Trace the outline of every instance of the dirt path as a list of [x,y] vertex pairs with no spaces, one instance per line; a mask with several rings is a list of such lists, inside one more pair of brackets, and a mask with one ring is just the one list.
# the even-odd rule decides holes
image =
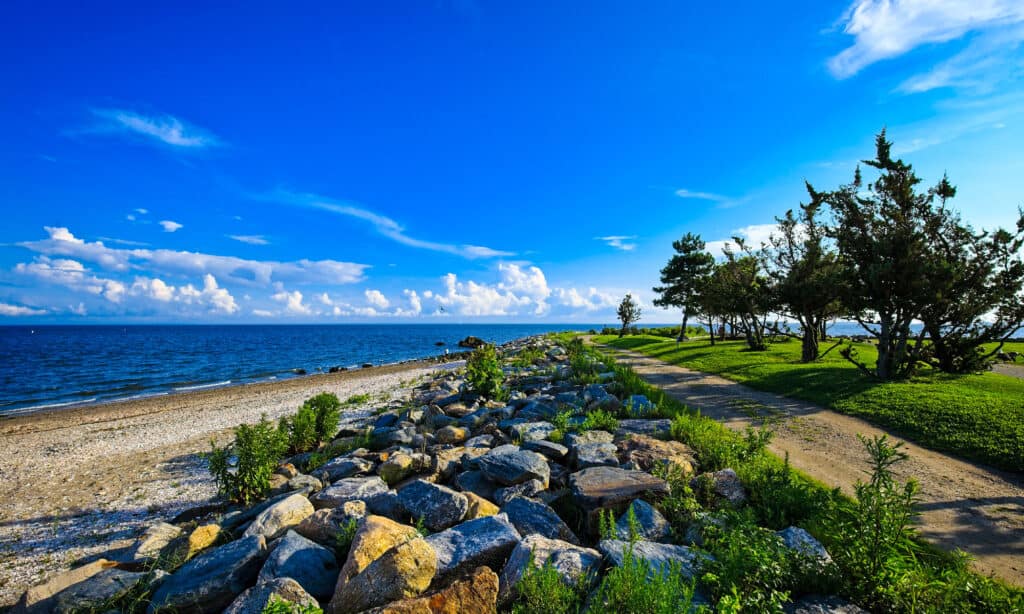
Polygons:
[[1024,379],[1024,365],[1004,363],[997,363],[993,365],[993,371],[1004,375],[1021,379]]
[[[606,347],[622,364],[630,366],[648,382],[663,389],[674,398],[737,430],[767,421],[774,425],[775,436],[769,449],[781,456],[789,452],[791,465],[827,484],[838,487],[851,494],[854,482],[865,478],[866,456],[856,434],[880,435],[886,432],[864,421],[807,403],[750,388],[726,379],[671,365],[635,352],[616,350]],[[1024,587],[1024,480],[1019,476],[963,461],[908,443],[904,446],[911,458],[896,471],[902,479],[915,478],[920,484],[921,507],[920,532],[925,538],[948,550],[959,548],[975,557],[975,569]]]

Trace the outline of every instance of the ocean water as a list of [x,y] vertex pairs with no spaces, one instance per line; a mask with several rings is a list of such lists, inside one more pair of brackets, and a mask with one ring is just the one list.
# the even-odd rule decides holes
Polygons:
[[297,377],[293,368],[313,373],[335,366],[357,367],[364,363],[382,364],[442,354],[446,348],[458,352],[457,342],[470,334],[497,344],[554,330],[588,330],[596,325],[528,324],[394,324],[384,325],[74,326],[0,326],[0,415],[113,400],[165,394],[256,381]]

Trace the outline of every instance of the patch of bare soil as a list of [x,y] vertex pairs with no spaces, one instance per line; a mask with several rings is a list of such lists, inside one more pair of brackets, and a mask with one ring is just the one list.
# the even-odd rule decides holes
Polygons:
[[[735,430],[767,423],[772,426],[775,436],[769,448],[780,457],[788,453],[793,466],[822,482],[852,494],[853,483],[866,477],[867,457],[857,435],[876,436],[887,432],[864,421],[811,404],[774,394],[754,390],[724,378],[674,366],[638,353],[605,348],[615,354],[620,363],[630,366],[649,383],[663,389],[674,398]],[[960,549],[975,557],[974,567],[980,572],[993,575],[1017,586],[1024,586],[1024,480],[1019,476],[938,453],[907,442],[903,448],[911,457],[895,471],[902,480],[913,478],[920,483],[921,512],[918,529],[923,537],[947,550]]]

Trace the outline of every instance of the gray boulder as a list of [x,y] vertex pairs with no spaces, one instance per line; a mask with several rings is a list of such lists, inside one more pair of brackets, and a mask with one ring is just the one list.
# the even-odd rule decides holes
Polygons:
[[671,431],[671,419],[620,419],[618,427],[615,433],[616,438],[621,438],[633,434],[644,435],[657,438],[663,438],[668,436]]
[[828,597],[817,595],[807,595],[799,600],[784,606],[785,614],[868,614],[868,611],[863,609],[858,606],[839,597],[832,596]]
[[342,479],[322,490],[311,498],[314,507],[318,509],[338,507],[346,502],[356,500],[366,500],[371,496],[388,492],[389,488],[385,482],[377,476]]
[[733,507],[738,507],[744,504],[748,497],[745,489],[735,471],[730,468],[702,474],[693,478],[690,483],[691,488],[697,490],[700,486],[702,481],[710,481],[712,485],[712,491],[714,496],[719,502],[723,502]]
[[295,526],[294,530],[302,536],[332,548],[338,534],[353,522],[357,522],[367,514],[366,503],[360,500],[348,502],[336,508],[317,510],[311,515]]
[[142,572],[132,572],[114,568],[108,568],[77,584],[72,585],[54,596],[52,612],[56,614],[68,614],[102,608],[107,604],[127,594],[146,579],[147,574]]
[[500,509],[521,535],[539,534],[550,539],[556,539],[578,545],[580,541],[570,528],[551,507],[540,501],[518,496],[513,498]]
[[507,486],[518,484],[536,478],[546,485],[549,481],[550,471],[545,457],[537,453],[518,449],[514,451],[496,452],[500,448],[496,448],[478,459],[479,468],[488,478],[497,483]]
[[776,532],[786,547],[802,555],[813,559],[817,559],[821,564],[827,564],[832,561],[831,557],[823,545],[808,532],[802,528],[791,526]]
[[319,599],[328,599],[333,592],[340,571],[333,552],[303,537],[294,531],[289,530],[272,551],[263,566],[258,577],[258,582],[262,583],[281,578],[291,578],[300,584],[305,591]]
[[573,466],[578,470],[594,467],[605,466],[616,467],[620,464],[617,455],[617,447],[611,443],[586,443],[577,445],[572,450],[572,455]]
[[689,581],[699,576],[703,565],[711,558],[688,547],[643,541],[632,543],[621,540],[601,540],[598,545],[598,549],[617,566],[622,566],[625,560],[627,552],[631,552],[634,559],[644,559],[650,566],[648,578],[657,574],[668,575],[672,564],[678,564],[682,578]]
[[513,550],[500,575],[499,582],[499,602],[503,603],[515,596],[515,587],[523,575],[532,558],[534,566],[539,569],[548,564],[557,571],[565,583],[574,586],[584,577],[595,578],[601,566],[602,556],[597,550],[581,547],[561,540],[551,539],[538,534],[526,535]]
[[458,523],[464,518],[468,508],[468,501],[464,495],[449,488],[419,479],[410,483],[399,491],[398,496],[399,501],[408,512],[417,518],[422,519],[425,527],[432,532],[441,531]]
[[551,441],[543,440],[532,440],[524,442],[521,447],[522,449],[539,453],[554,461],[561,461],[565,459],[570,450],[565,446]]
[[289,529],[297,525],[315,512],[313,506],[307,498],[300,494],[295,494],[282,500],[260,513],[247,528],[243,536],[262,535],[268,540],[272,540],[282,535]]
[[290,578],[278,578],[267,582],[263,582],[245,591],[234,600],[228,608],[224,610],[223,614],[261,614],[273,601],[283,601],[293,605],[318,607],[318,601],[306,592],[299,583]]
[[520,540],[520,535],[506,517],[499,514],[475,519],[459,524],[444,531],[430,535],[425,539],[437,555],[437,570],[435,583],[439,585],[480,565],[487,565],[493,569],[500,568],[511,551]]
[[631,539],[629,521],[629,510],[633,511],[636,522],[639,539],[655,542],[665,542],[671,538],[671,526],[665,517],[655,508],[640,498],[632,502],[627,510],[618,520],[616,526],[616,531],[622,541]]
[[266,554],[266,543],[263,535],[252,535],[237,540],[207,552],[188,562],[163,582],[153,595],[148,611],[152,614],[164,610],[172,610],[182,614],[201,614],[219,612],[226,607],[243,591],[254,583]]
[[614,467],[593,467],[569,475],[569,487],[576,503],[587,515],[588,528],[592,531],[597,529],[599,512],[603,509],[610,509],[617,513],[623,511],[632,500],[643,497],[661,497],[669,493],[669,488],[666,482],[645,472],[628,470]]
[[356,457],[339,457],[331,460],[316,470],[316,474],[326,478],[324,481],[328,482],[332,482],[362,474],[370,473],[374,469],[374,464],[368,460]]
[[498,486],[481,471],[477,470],[473,470],[460,473],[455,478],[454,483],[455,487],[464,492],[471,492],[479,496],[489,500],[493,500],[495,496],[495,492]]
[[530,441],[544,440],[556,429],[551,423],[544,421],[538,421],[536,422],[528,422],[512,425],[509,430],[514,436],[525,442]]
[[538,497],[545,489],[545,485],[539,480],[534,479],[517,485],[495,489],[494,494],[493,501],[501,507],[516,497]]
[[580,445],[596,443],[612,443],[614,439],[613,435],[607,431],[599,430],[591,430],[578,433],[567,433],[564,440],[565,445],[572,449]]
[[178,527],[164,522],[159,522],[148,527],[131,548],[131,560],[137,562],[156,560],[174,540],[182,534],[182,530]]

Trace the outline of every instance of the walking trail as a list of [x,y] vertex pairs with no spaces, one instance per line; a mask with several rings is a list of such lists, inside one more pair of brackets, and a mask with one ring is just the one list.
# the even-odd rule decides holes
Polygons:
[[[679,367],[635,352],[618,350],[604,346],[619,362],[632,368],[649,383],[663,389],[674,398],[735,430],[768,423],[776,433],[769,448],[781,457],[788,452],[791,465],[822,482],[851,494],[854,482],[866,479],[867,457],[857,435],[876,436],[887,432],[860,419],[841,414],[806,402],[752,389],[724,378]],[[920,483],[920,506],[919,531],[924,538],[947,550],[960,549],[974,556],[974,569],[1024,587],[1024,480],[1021,476],[960,460],[907,442],[903,448],[911,457],[894,471],[903,480],[913,478]]]

